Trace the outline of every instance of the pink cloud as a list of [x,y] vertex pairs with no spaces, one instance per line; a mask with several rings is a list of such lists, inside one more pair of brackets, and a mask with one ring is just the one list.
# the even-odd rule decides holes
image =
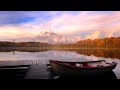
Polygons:
[[99,29],[99,30],[104,27],[104,26],[108,24],[108,25],[115,22],[120,20],[120,12],[113,12],[113,14],[112,15],[106,14],[101,14],[89,15],[88,12],[83,12],[83,14],[73,15],[67,15],[67,14],[57,17],[56,18],[52,20],[53,26],[54,31],[61,34],[71,34],[78,33],[86,31],[90,31],[94,30],[92,31]]

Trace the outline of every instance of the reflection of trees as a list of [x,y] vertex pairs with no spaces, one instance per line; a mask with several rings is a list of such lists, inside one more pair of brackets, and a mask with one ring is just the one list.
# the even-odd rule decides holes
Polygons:
[[116,58],[120,59],[120,50],[118,49],[80,49],[75,51],[79,54],[87,55],[88,56],[93,55],[97,57],[101,57],[110,58]]
[[48,51],[48,49],[43,48],[45,49],[39,48],[34,48],[30,47],[32,48],[20,47],[16,47],[18,48],[0,48],[0,52],[12,52],[16,51],[25,52],[41,52]]
[[[93,55],[97,57],[113,58],[117,58],[120,59],[120,50],[118,49],[54,49],[54,50],[61,51],[73,51],[79,54],[87,55],[88,56]],[[50,50],[52,50],[52,49],[39,48],[33,47],[34,48],[30,47],[29,48],[27,47],[28,48],[24,47],[10,48],[5,48],[7,47],[3,48],[0,48],[0,52],[13,52],[14,54],[14,51],[25,52],[44,52]]]
[[6,42],[2,41],[4,42],[0,41],[0,47],[49,47],[49,44],[48,43],[40,42],[16,42],[16,44],[14,40],[14,42]]
[[12,52],[14,50],[3,48],[5,49],[1,48],[0,47],[0,52]]

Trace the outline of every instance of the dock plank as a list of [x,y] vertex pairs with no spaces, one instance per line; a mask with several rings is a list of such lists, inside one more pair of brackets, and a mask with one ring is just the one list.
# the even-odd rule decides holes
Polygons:
[[43,64],[45,65],[31,65],[28,70],[26,74],[25,79],[52,79],[51,76],[50,72],[46,70],[48,69],[47,66],[48,65]]

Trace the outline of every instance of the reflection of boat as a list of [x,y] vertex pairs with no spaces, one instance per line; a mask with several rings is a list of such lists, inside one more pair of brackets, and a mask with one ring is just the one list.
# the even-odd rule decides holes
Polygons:
[[113,71],[107,72],[103,74],[97,75],[87,75],[73,76],[61,76],[56,79],[65,80],[73,79],[76,80],[86,80],[93,79],[97,80],[106,79],[117,79],[117,78],[114,72]]
[[108,63],[104,60],[94,61],[79,62],[66,62],[62,61],[50,60],[51,69],[54,73],[55,74],[60,76],[64,76],[68,75],[66,76],[70,75],[68,76],[75,75],[95,75],[100,74],[111,71],[115,68],[117,64],[116,62]]

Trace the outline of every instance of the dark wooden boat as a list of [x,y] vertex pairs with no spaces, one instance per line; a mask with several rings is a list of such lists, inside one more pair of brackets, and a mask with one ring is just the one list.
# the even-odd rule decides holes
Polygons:
[[111,71],[115,68],[117,64],[116,62],[108,63],[104,60],[94,61],[79,62],[66,62],[62,61],[50,60],[50,64],[51,68],[55,75],[63,76],[68,75],[92,75],[103,74],[103,73]]

